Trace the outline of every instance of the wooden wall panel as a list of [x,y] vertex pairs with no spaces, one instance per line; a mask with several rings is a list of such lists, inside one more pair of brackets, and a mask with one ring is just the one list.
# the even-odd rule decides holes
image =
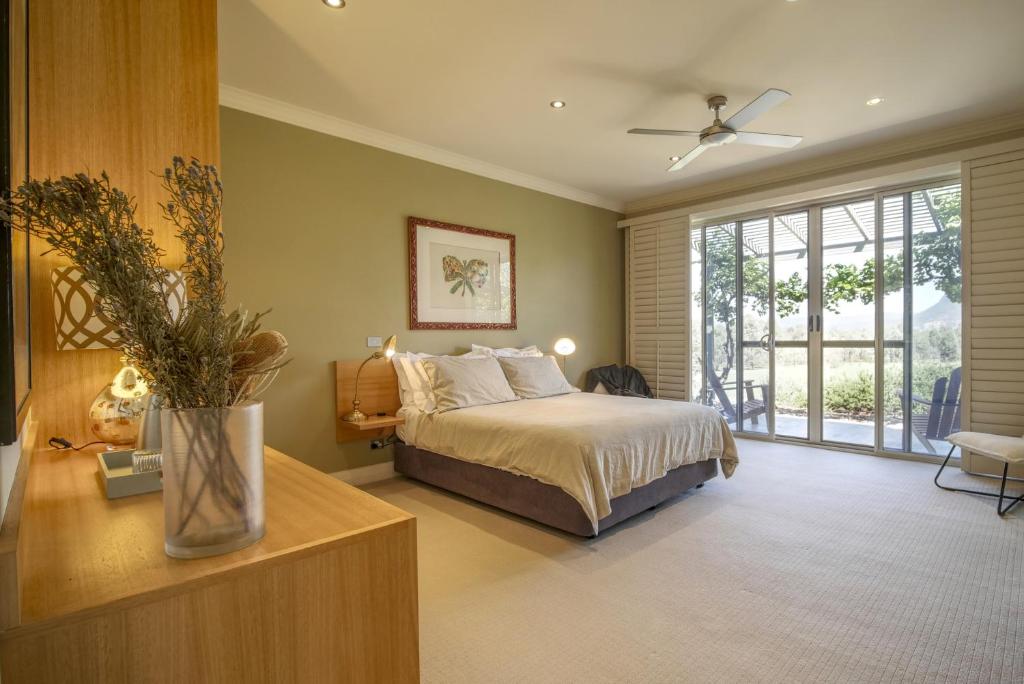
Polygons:
[[[69,3],[59,0],[34,0],[30,6],[29,71],[30,172],[35,177],[55,176],[85,170],[97,175],[105,169],[114,183],[138,199],[137,222],[153,230],[158,243],[166,252],[164,266],[178,267],[183,253],[169,224],[163,221],[156,203],[163,198],[158,175],[174,155],[195,156],[206,162],[219,163],[219,132],[216,24],[216,3],[205,0],[99,0]],[[91,401],[118,369],[118,352],[102,350],[56,351],[49,272],[63,261],[54,254],[39,256],[47,246],[35,239],[32,252],[32,337],[35,416],[42,439],[59,434],[77,442],[93,440],[85,418]]]

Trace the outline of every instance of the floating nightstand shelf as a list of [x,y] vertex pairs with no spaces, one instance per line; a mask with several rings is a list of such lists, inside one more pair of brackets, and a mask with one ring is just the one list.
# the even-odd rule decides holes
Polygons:
[[[359,360],[348,361],[340,360],[336,363],[336,441],[340,443],[371,439],[383,435],[385,431],[404,424],[404,418],[395,416],[401,407],[397,377],[393,364],[388,359],[377,359],[364,364],[359,390],[362,409],[367,416],[366,420],[350,422],[342,419],[351,411],[356,377],[363,362]],[[384,412],[384,416],[377,415]]]
[[368,416],[365,420],[354,422],[345,421],[339,419],[338,424],[340,427],[359,432],[368,431],[400,426],[406,422],[404,418],[391,415],[383,416]]

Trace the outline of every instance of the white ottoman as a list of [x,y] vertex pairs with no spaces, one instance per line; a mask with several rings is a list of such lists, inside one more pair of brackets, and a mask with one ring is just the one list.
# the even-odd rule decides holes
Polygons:
[[[1004,493],[1010,464],[1024,463],[1024,437],[1013,437],[974,432],[958,432],[948,436],[946,440],[953,445],[934,479],[935,485],[942,489],[998,498],[997,505],[997,514],[1002,516],[1018,503],[1024,500],[1024,495],[1007,498]],[[956,446],[966,450],[986,456],[1004,463],[999,493],[988,492],[950,487],[939,484],[939,477],[946,466]],[[1004,500],[1009,502],[1003,507]]]

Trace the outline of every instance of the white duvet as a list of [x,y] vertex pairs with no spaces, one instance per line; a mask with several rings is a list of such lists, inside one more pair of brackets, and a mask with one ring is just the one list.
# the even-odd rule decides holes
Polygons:
[[584,393],[576,393],[549,398],[517,401],[461,409],[440,413],[424,413],[408,409],[401,410],[407,421],[400,435],[406,443],[443,455],[524,475],[561,488],[579,502],[597,532],[598,521],[611,513],[610,500],[661,477],[678,466],[718,458],[726,478],[731,476],[739,460],[732,434],[721,415],[712,408],[691,403]]

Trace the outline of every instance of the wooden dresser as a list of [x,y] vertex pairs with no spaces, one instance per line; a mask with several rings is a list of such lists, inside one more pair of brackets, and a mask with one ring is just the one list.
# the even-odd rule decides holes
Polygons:
[[226,555],[191,561],[171,559],[164,554],[162,503],[160,492],[108,501],[98,478],[95,453],[35,451],[25,479],[20,519],[11,515],[2,533],[16,547],[17,561],[0,567],[18,567],[17,583],[1,577],[0,587],[17,586],[17,597],[4,596],[6,627],[0,634],[0,668],[3,684],[58,682],[415,682],[419,675],[415,517],[269,448],[266,452],[266,537],[254,546]]

